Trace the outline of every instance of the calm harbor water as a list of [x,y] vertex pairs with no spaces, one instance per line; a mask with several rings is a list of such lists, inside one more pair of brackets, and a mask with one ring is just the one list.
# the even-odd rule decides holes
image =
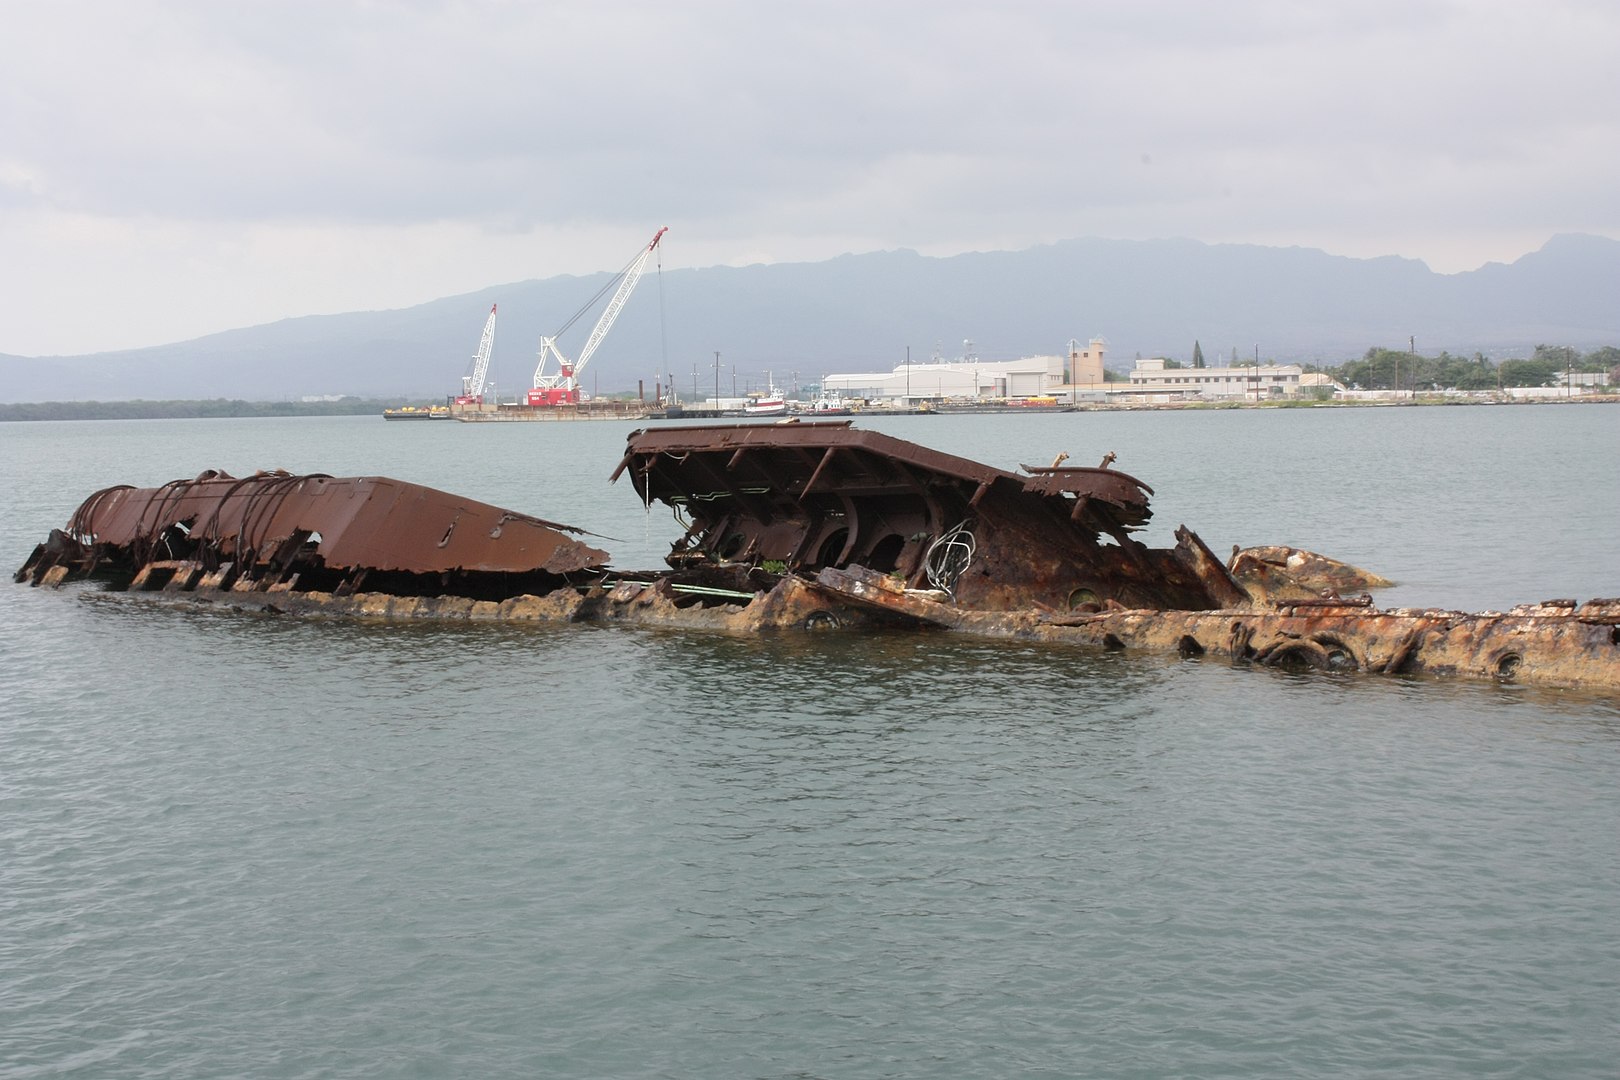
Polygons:
[[[585,627],[393,626],[174,610],[83,589],[44,592],[6,583],[0,598],[0,1077],[1611,1077],[1620,1058],[1620,701],[1507,686],[1241,670],[1212,663],[909,635],[741,638]],[[1233,544],[1298,543],[1398,579],[1380,603],[1475,608],[1620,594],[1620,409],[1604,405],[891,418],[860,423],[1001,467],[1103,457],[1156,488],[1152,543],[1185,522],[1221,553]],[[0,424],[0,553],[9,571],[94,488],[158,483],[213,467],[394,475],[593,530],[621,566],[654,566],[678,531],[667,514],[606,483],[631,425],[405,425],[358,419]]]

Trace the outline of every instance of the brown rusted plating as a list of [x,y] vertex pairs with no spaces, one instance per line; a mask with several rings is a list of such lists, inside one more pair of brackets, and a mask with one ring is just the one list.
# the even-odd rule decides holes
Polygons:
[[668,558],[671,567],[775,564],[798,574],[856,565],[894,576],[910,588],[943,590],[966,609],[1008,610],[1030,606],[1060,611],[1097,610],[1106,604],[1163,609],[1209,609],[1242,594],[1221,565],[1191,533],[1176,549],[1150,550],[1130,535],[1151,518],[1147,485],[1122,472],[1101,468],[1040,468],[1021,476],[840,422],[659,428],[633,432],[614,479],[628,471],[643,502],[662,501],[685,511],[691,524]]
[[553,588],[573,576],[596,574],[609,556],[566,534],[577,530],[418,485],[380,477],[339,478],[272,472],[239,479],[211,470],[192,480],[174,481],[157,488],[112,487],[93,494],[78,508],[64,530],[56,530],[16,576],[39,583],[47,576],[127,575],[138,589],[197,583],[241,590],[285,588],[344,593],[361,586],[404,595],[426,593],[494,597]]

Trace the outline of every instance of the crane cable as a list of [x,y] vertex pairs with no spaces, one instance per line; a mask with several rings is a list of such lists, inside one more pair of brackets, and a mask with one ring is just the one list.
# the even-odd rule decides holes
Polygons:
[[658,284],[661,357],[660,372],[668,372],[667,330],[665,318],[665,300],[661,273],[662,269],[661,246],[655,252],[656,257],[655,270]]
[[637,254],[593,296],[587,301],[551,336],[555,338],[560,337],[588,312],[594,309],[600,300],[612,290],[616,289],[630,271],[638,259],[642,257],[643,252],[639,250]]

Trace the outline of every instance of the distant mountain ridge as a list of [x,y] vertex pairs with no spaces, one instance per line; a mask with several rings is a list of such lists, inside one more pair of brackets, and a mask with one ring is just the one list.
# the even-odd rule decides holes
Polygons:
[[[1419,351],[1526,355],[1541,342],[1587,349],[1620,342],[1620,241],[1588,235],[1560,235],[1516,261],[1452,275],[1435,274],[1419,261],[1394,257],[1354,259],[1308,249],[1161,240],[1074,239],[1012,252],[982,252],[935,259],[905,250],[846,255],[821,262],[649,271],[581,379],[587,389],[630,390],[672,374],[678,388],[712,391],[717,350],[723,388],[759,381],[767,369],[783,384],[795,373],[804,384],[836,371],[885,370],[907,358],[957,357],[967,341],[986,360],[1062,352],[1070,339],[1107,338],[1111,368],[1127,368],[1136,354],[1188,358],[1197,339],[1209,358],[1258,354],[1266,360],[1343,362],[1373,346],[1404,347],[1414,337]],[[491,303],[501,305],[492,370],[503,399],[530,385],[540,334],[553,332],[611,278],[607,273],[505,284],[397,310],[293,318],[162,346],[73,357],[0,357],[0,401],[241,398],[268,401],[326,394],[437,399],[457,390]],[[595,317],[594,311],[560,341],[565,354],[576,354]]]

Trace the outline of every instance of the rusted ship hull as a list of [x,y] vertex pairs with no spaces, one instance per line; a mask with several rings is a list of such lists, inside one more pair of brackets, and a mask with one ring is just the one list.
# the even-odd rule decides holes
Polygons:
[[1268,607],[1249,605],[1211,611],[1115,610],[1069,617],[1033,610],[1002,612],[965,611],[892,587],[885,578],[857,570],[823,570],[817,583],[828,593],[860,605],[906,615],[920,624],[992,637],[1008,637],[1113,650],[1143,651],[1290,669],[1493,679],[1551,686],[1620,689],[1620,599],[1601,599],[1582,604],[1562,600],[1518,607],[1507,613],[1470,613],[1421,609],[1378,610],[1366,599],[1287,602]]
[[1183,549],[1148,549],[1130,536],[1151,518],[1148,486],[1120,471],[1098,468],[1041,468],[1021,476],[837,421],[823,423],[748,424],[650,429],[634,433],[612,479],[628,474],[643,502],[661,501],[689,515],[690,525],[667,559],[672,566],[776,565],[808,576],[826,567],[858,566],[896,576],[910,588],[942,590],[964,609],[1003,610],[1035,604],[1063,610],[1111,601],[1132,608],[1208,608],[1245,595],[1196,537]]
[[1125,651],[1293,670],[1464,678],[1620,692],[1620,601],[1595,601],[1575,608],[1531,606],[1503,614],[1403,609],[1387,611],[1358,606],[1275,610],[1254,608],[1198,612],[1115,610],[1082,617],[1056,617],[1040,611],[966,612],[927,599],[881,600],[882,587],[855,588],[849,581],[811,582],[791,575],[750,599],[703,606],[656,582],[524,594],[497,601],[447,595],[338,594],[298,590],[234,591],[180,583],[178,578],[146,596],[172,602],[223,606],[245,611],[311,617],[523,623],[586,623],[742,634],[885,628],[952,631],[980,637],[1028,640],[1107,651]]
[[242,480],[210,470],[196,477],[153,488],[111,487],[93,494],[80,505],[64,529],[54,531],[16,574],[16,580],[47,585],[78,577],[99,577],[136,592],[162,588],[337,594],[381,590],[400,596],[449,595],[488,599],[550,590],[599,576],[609,556],[567,534],[578,530],[417,485],[380,477],[341,478],[264,471]]
[[84,577],[172,601],[314,616],[398,619],[585,622],[750,633],[869,627],[900,627],[1328,671],[1468,677],[1620,691],[1620,600],[1552,601],[1501,614],[1374,608],[1368,595],[1346,600],[1341,593],[1387,583],[1361,570],[1289,548],[1250,548],[1223,565],[1191,530],[1178,529],[1174,548],[1148,548],[1132,535],[1150,519],[1148,485],[1109,467],[1034,467],[1011,473],[841,423],[653,428],[632,433],[614,478],[628,474],[641,500],[665,502],[688,516],[663,570],[613,570],[608,555],[576,538],[583,531],[396,480],[261,473],[241,481],[216,472],[150,489],[111,488],[93,495],[17,571],[16,580],[44,586]]

